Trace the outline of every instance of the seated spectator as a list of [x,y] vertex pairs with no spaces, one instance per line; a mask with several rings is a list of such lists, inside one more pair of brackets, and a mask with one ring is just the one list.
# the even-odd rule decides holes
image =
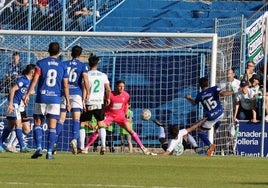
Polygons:
[[246,80],[242,80],[240,84],[241,89],[238,93],[236,97],[235,102],[234,119],[243,120],[250,120],[253,122],[257,122],[256,107],[256,103],[254,95],[254,92],[249,88],[249,84]]
[[72,30],[85,31],[87,28],[87,20],[89,13],[89,12],[83,0],[71,0],[67,9],[67,18],[68,16],[67,23],[67,30]]

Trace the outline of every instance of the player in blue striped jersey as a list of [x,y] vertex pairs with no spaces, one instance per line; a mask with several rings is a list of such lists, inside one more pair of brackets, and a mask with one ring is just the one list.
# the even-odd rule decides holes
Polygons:
[[13,86],[10,90],[8,98],[7,116],[8,124],[4,129],[0,139],[0,152],[2,152],[3,151],[2,142],[6,140],[13,128],[15,128],[16,136],[18,139],[20,147],[20,151],[23,152],[28,152],[31,150],[25,146],[23,139],[23,125],[22,120],[24,115],[22,112],[26,111],[20,107],[24,96],[28,89],[35,72],[35,66],[34,64],[30,64],[26,66],[26,67],[23,71],[23,75],[17,79],[17,80]]
[[[72,59],[64,62],[64,63],[67,67],[67,69],[69,76],[68,80],[69,86],[70,102],[73,122],[72,129],[73,137],[71,143],[72,148],[72,152],[73,154],[77,154],[77,141],[79,137],[80,125],[80,119],[81,113],[83,109],[83,103],[87,100],[89,99],[89,88],[88,73],[89,69],[85,63],[81,62],[81,57],[83,49],[79,46],[75,45],[72,49],[72,54],[71,52]],[[62,130],[63,125],[66,117],[66,101],[64,97],[63,98],[61,106],[61,110],[60,119],[57,124],[57,140]],[[55,145],[53,150],[53,154],[55,154],[56,149],[56,145]],[[85,85],[85,90],[83,89],[84,87]]]
[[36,64],[37,68],[36,69],[35,74],[28,91],[25,96],[24,103],[28,104],[30,94],[33,93],[35,85],[37,84],[37,88],[36,95],[34,111],[34,137],[36,142],[37,148],[36,152],[32,156],[31,158],[37,158],[42,156],[42,138],[43,136],[41,124],[42,123],[42,119],[46,117],[48,124],[49,129],[48,140],[47,152],[46,159],[53,159],[52,150],[55,142],[56,134],[56,127],[57,121],[60,117],[61,91],[64,90],[64,95],[66,99],[66,108],[68,112],[70,110],[69,93],[67,68],[58,58],[60,52],[60,48],[59,43],[53,42],[49,44],[48,51],[50,55],[49,57],[39,60]]
[[216,123],[220,123],[221,119],[222,119],[224,114],[223,115],[224,110],[221,104],[219,97],[222,96],[229,96],[233,94],[235,92],[231,91],[223,91],[217,86],[215,86],[209,87],[209,83],[207,78],[203,77],[199,79],[199,87],[200,85],[202,92],[198,93],[194,101],[190,95],[186,95],[185,97],[192,105],[196,105],[200,102],[201,102],[204,112],[206,118],[207,116],[207,121],[200,126],[199,129],[199,136],[204,143],[206,145],[210,146],[210,147],[207,154],[208,156],[212,156],[214,151],[216,147],[216,145],[211,143],[205,133],[206,132],[212,128]]

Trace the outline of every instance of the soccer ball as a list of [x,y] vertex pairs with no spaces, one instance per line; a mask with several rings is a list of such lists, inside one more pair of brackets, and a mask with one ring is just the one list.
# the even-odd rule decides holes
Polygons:
[[149,120],[151,117],[151,111],[148,109],[144,109],[141,114],[141,119],[144,120]]

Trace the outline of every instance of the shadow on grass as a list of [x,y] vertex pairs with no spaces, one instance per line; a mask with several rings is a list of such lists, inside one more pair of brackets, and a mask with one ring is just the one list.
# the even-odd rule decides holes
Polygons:
[[261,186],[268,185],[268,182],[240,182],[242,183],[237,183],[235,184],[249,185]]

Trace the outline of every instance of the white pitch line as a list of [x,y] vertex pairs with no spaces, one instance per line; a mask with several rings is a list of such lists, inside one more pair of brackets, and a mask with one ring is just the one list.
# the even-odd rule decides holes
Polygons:
[[[5,185],[29,185],[46,186],[50,187],[53,186],[71,187],[114,187],[131,188],[145,188],[145,186],[127,185],[113,185],[95,184],[62,184],[44,183],[36,183],[18,182],[6,182],[0,181],[0,184]],[[176,187],[158,186],[151,186],[151,188],[188,188],[186,187]],[[148,187],[147,185],[146,187]]]

